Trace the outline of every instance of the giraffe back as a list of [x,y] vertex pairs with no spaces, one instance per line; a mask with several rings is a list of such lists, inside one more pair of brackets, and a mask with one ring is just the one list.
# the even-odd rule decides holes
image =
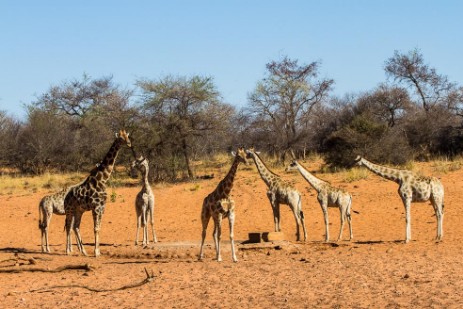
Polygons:
[[40,202],[40,207],[45,209],[49,214],[54,213],[54,214],[63,215],[65,214],[64,203],[64,199],[70,188],[68,187],[67,187],[62,190],[54,194],[47,195],[42,198]]

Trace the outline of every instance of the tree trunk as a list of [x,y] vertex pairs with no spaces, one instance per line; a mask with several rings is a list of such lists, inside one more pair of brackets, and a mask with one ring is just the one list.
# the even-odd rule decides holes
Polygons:
[[194,177],[194,172],[192,168],[190,160],[188,151],[188,147],[185,139],[183,139],[182,142],[182,148],[186,166],[187,167],[188,177],[191,179],[195,178]]

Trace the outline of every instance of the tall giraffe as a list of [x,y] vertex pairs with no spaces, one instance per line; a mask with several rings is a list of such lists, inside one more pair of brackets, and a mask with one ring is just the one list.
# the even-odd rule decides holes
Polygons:
[[281,231],[280,222],[280,204],[285,204],[289,206],[293,212],[296,223],[296,233],[297,241],[300,241],[300,225],[302,224],[304,235],[304,242],[307,238],[307,234],[305,225],[304,216],[302,209],[301,194],[292,186],[287,182],[283,180],[277,175],[268,169],[254,148],[246,150],[247,158],[252,158],[262,179],[266,184],[268,188],[267,195],[270,201],[272,207],[275,225],[275,231],[277,232]]
[[87,255],[85,251],[80,233],[80,224],[83,213],[87,211],[92,211],[94,226],[95,248],[95,255],[97,258],[100,254],[99,241],[99,233],[101,226],[101,221],[105,208],[107,198],[106,187],[106,183],[112,173],[118,152],[123,145],[131,146],[129,134],[122,130],[116,136],[116,138],[106,155],[98,166],[92,170],[89,176],[82,183],[72,187],[65,198],[64,204],[66,216],[65,226],[66,230],[66,254],[70,254],[72,250],[71,235],[71,229],[73,229],[76,237],[77,247],[82,254]]
[[211,217],[213,218],[214,224],[214,230],[213,235],[216,251],[216,257],[217,261],[222,261],[220,250],[221,228],[223,218],[228,218],[230,230],[230,237],[232,257],[233,262],[237,262],[234,245],[234,224],[235,216],[234,209],[235,203],[229,196],[232,189],[234,180],[239,164],[243,163],[247,164],[246,155],[243,148],[238,148],[237,152],[231,154],[234,156],[234,160],[229,171],[225,177],[220,181],[215,190],[204,199],[201,213],[202,229],[202,238],[199,256],[200,260],[204,258],[203,249],[207,227]]
[[316,177],[308,171],[296,160],[290,163],[286,170],[298,170],[306,181],[318,192],[317,198],[323,212],[325,224],[325,241],[329,242],[329,230],[328,207],[338,207],[340,211],[340,216],[341,222],[339,235],[337,241],[341,240],[345,220],[347,217],[350,234],[349,240],[352,240],[353,236],[351,221],[351,213],[352,197],[349,193],[344,191],[343,189],[334,187],[329,183]]
[[149,220],[151,226],[152,232],[153,242],[156,243],[157,239],[154,227],[154,210],[155,198],[148,179],[149,169],[149,161],[142,155],[138,155],[133,147],[131,147],[135,159],[132,163],[132,167],[135,167],[141,171],[142,175],[142,187],[141,191],[137,194],[135,202],[136,213],[137,217],[137,227],[135,245],[138,245],[139,233],[140,227],[144,228],[143,229],[143,238],[142,245],[145,246],[149,244],[148,229],[147,221]]
[[411,229],[410,214],[411,202],[424,202],[430,200],[435,212],[437,223],[437,233],[436,240],[438,241],[442,240],[443,234],[444,200],[444,188],[441,182],[436,177],[425,177],[419,176],[412,172],[407,170],[402,170],[390,168],[375,164],[359,156],[355,160],[358,165],[362,166],[362,165],[374,173],[382,177],[395,182],[399,184],[398,192],[404,204],[406,216],[406,237],[405,242],[408,243],[411,239]]

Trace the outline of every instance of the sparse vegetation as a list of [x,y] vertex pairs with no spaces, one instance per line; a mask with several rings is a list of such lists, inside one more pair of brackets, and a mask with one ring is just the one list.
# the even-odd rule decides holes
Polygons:
[[367,169],[363,168],[355,167],[354,168],[346,170],[342,172],[340,172],[342,181],[344,182],[351,183],[360,180],[367,179],[370,173]]
[[[427,64],[419,49],[404,53],[396,51],[385,63],[385,72],[389,79],[371,90],[336,98],[330,94],[334,80],[319,76],[320,61],[303,64],[286,56],[267,64],[265,75],[250,92],[247,105],[238,110],[223,101],[212,77],[194,76],[190,77],[174,76],[137,80],[135,89],[125,89],[114,83],[111,77],[71,79],[52,86],[27,105],[27,119],[20,121],[0,110],[0,168],[19,171],[21,175],[39,175],[60,172],[86,172],[101,159],[111,143],[114,131],[125,128],[150,162],[150,178],[151,182],[193,179],[199,174],[211,174],[209,170],[229,164],[229,152],[239,145],[255,146],[272,169],[285,165],[293,152],[299,159],[318,160],[321,153],[330,170],[323,168],[323,172],[350,168],[356,155],[360,154],[376,163],[391,165],[403,165],[415,160],[428,161],[441,156],[456,158],[462,155],[463,145],[462,113],[463,99],[463,88]],[[131,151],[121,151],[117,164],[128,165],[131,159]],[[56,180],[50,180],[35,187],[25,186],[30,189],[54,189]],[[458,164],[453,165],[441,164],[435,168],[443,173],[459,168]],[[113,177],[110,185],[121,186],[125,180]],[[134,93],[141,93],[136,102]]]

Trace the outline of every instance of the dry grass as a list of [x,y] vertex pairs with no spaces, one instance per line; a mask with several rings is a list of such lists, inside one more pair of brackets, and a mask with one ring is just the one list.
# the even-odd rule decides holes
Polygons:
[[18,177],[10,176],[0,176],[0,195],[5,195],[31,193],[37,192],[39,190],[44,189],[48,189],[51,191],[57,191],[64,187],[64,186],[76,183],[86,177],[82,174],[75,173],[65,174],[54,174],[46,173],[39,176],[22,176]]
[[[57,191],[66,186],[76,184],[83,180],[87,177],[87,173],[46,173],[39,176],[17,176],[17,174],[6,174],[0,175],[0,195],[17,195],[34,193],[40,190],[47,190],[51,192]],[[407,169],[420,175],[425,174],[434,175],[445,174],[460,170],[463,166],[463,156],[452,160],[445,158],[437,159],[428,164],[424,165],[418,162],[411,161],[403,166],[395,168]],[[320,173],[328,173],[336,174],[342,182],[351,183],[360,180],[369,178],[370,173],[367,169],[356,167],[347,170],[329,171],[324,168],[323,161],[319,155],[310,155],[306,161],[306,166],[315,164],[319,166]],[[232,158],[230,154],[223,153],[215,156],[210,161],[198,161],[195,167],[198,175],[205,174],[214,174],[219,177],[228,170]],[[108,182],[108,186],[111,190],[111,201],[118,198],[117,194],[114,192],[114,188],[128,186],[138,185],[141,180],[128,177],[124,169],[120,171],[116,170],[112,175]],[[284,173],[284,168],[268,157],[266,162],[273,166],[272,170],[278,174]],[[152,185],[158,188],[168,187],[174,184],[163,182]],[[199,184],[193,184],[189,190],[193,192],[200,189]],[[245,170],[250,170],[255,168],[253,164],[248,166],[244,166],[240,167]],[[246,181],[249,186],[259,179],[249,179]]]
[[339,172],[340,175],[343,183],[344,182],[351,183],[359,180],[366,179],[368,178],[370,173],[366,168],[355,167],[350,169]]
[[[67,186],[76,184],[84,180],[89,175],[86,173],[58,173],[54,174],[48,173],[44,173],[43,175],[33,176],[18,176],[0,175],[0,195],[16,195],[34,193],[40,190],[47,190],[50,192],[56,192]],[[137,179],[132,179],[124,174],[118,172],[113,174],[108,182],[108,187],[112,188],[135,184],[140,181]]]

